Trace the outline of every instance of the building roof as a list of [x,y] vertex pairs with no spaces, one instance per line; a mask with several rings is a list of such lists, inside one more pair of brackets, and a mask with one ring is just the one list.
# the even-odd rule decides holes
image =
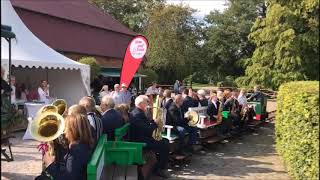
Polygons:
[[116,20],[110,15],[104,13],[99,9],[90,3],[86,0],[11,0],[12,4],[15,8],[19,8],[45,14],[63,19],[80,23],[104,29],[129,35],[137,35],[135,33],[122,24]]
[[12,3],[17,13],[29,29],[40,39],[49,46],[57,51],[78,53],[90,56],[98,56],[111,57],[119,59],[123,58],[128,44],[130,41],[136,34],[126,27],[112,18],[111,16],[105,14],[93,5],[84,0],[27,0],[11,0]]

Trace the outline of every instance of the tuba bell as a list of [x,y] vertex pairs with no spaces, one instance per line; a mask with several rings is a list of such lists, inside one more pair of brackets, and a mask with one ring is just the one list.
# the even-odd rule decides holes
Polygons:
[[198,126],[197,125],[199,121],[199,116],[197,112],[195,111],[190,111],[186,112],[185,116],[188,120],[189,118],[188,125],[192,127]]
[[57,107],[57,110],[60,115],[63,116],[66,114],[68,106],[67,108],[67,104],[65,100],[63,99],[58,99],[56,100],[52,103],[52,105]]
[[62,134],[63,134],[65,125],[64,119],[59,113],[55,112],[45,112],[35,118],[30,125],[30,131],[32,136],[38,141],[44,142],[48,142],[53,140],[57,138]]
[[61,99],[58,99],[55,101],[50,105],[43,106],[37,113],[35,118],[30,125],[29,130],[30,128],[30,132],[34,139],[38,141],[44,142],[48,142],[53,140],[59,137],[64,132],[65,124],[63,116],[66,113],[67,109],[67,104],[65,100]]

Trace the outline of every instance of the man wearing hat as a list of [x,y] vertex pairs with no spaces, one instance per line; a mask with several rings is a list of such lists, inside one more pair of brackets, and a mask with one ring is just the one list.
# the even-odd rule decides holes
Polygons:
[[131,100],[132,94],[127,90],[127,86],[124,82],[123,84],[122,82],[121,87],[119,98],[119,104],[126,104],[130,105],[131,104]]

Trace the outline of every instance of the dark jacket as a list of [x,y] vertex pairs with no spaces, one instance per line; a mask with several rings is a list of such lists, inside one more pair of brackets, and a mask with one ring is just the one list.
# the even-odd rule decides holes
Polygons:
[[12,89],[10,86],[6,81],[1,78],[1,90],[4,90],[4,94],[10,96]]
[[183,103],[181,107],[183,115],[184,114],[188,111],[188,108],[193,107],[194,107],[195,103],[193,99],[189,96],[186,96],[183,101]]
[[147,118],[144,112],[140,109],[136,107],[130,114],[130,120],[129,118],[130,126],[130,130],[129,128],[130,136],[130,141],[139,142],[143,142],[148,143],[153,141],[154,140],[152,136],[153,131],[157,128],[157,126],[154,122],[154,121],[147,119]]
[[261,102],[263,100],[264,96],[260,91],[257,91],[253,93],[248,99],[248,101],[257,101]]
[[199,100],[199,104],[200,103],[202,107],[207,106],[208,106],[208,100],[205,98],[201,100]]
[[68,152],[65,156],[65,163],[63,167],[62,165],[55,163],[53,163],[48,166],[45,171],[46,171],[56,180],[85,180],[87,176],[86,172],[88,172],[86,168],[91,155],[91,151],[88,145],[80,143],[80,144],[72,144]]
[[175,103],[172,103],[169,108],[168,112],[168,116],[166,124],[168,125],[177,126],[181,126],[183,127],[188,124],[186,122],[184,119],[184,116],[183,116],[181,108],[177,107]]
[[166,102],[166,98],[164,98],[161,104],[161,107],[166,109],[167,110],[168,110],[170,106],[173,102],[173,99],[169,99],[166,103],[165,100]]
[[207,114],[208,114],[211,120],[216,118],[213,117],[218,115],[219,105],[220,107],[220,103],[218,100],[216,103],[217,107],[214,107],[216,106],[212,103],[209,103],[207,110]]
[[101,120],[102,120],[103,130],[103,134],[107,134],[107,139],[112,141],[113,140],[115,139],[114,132],[116,128],[119,128],[123,126],[124,125],[124,121],[120,113],[113,109],[111,109],[109,110],[103,114]]

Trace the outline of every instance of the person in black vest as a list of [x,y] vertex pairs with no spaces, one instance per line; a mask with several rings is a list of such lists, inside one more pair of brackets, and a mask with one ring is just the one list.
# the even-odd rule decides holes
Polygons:
[[101,118],[103,126],[103,133],[106,134],[107,134],[107,139],[112,141],[113,140],[115,139],[114,133],[115,129],[122,127],[124,125],[124,121],[123,118],[119,112],[118,112],[114,109],[115,105],[114,100],[109,96],[104,96],[101,101],[101,105],[100,106],[103,113],[102,114],[102,118]]
[[[192,146],[196,144],[197,140],[197,130],[195,127],[191,127],[188,125],[188,121],[184,118],[184,114],[182,112],[181,107],[183,103],[182,96],[179,94],[175,96],[175,98],[174,103],[171,103],[171,104],[168,111],[168,116],[167,123],[165,124],[173,126],[173,132],[177,134],[179,138],[180,147],[177,153],[184,153],[183,150],[190,151],[192,151]],[[189,143],[185,144],[185,134],[189,132],[189,137],[188,142]]]
[[248,101],[257,101],[261,102],[263,100],[264,96],[260,90],[260,86],[256,85],[255,87],[254,85],[254,92],[248,99]]
[[146,149],[150,150],[156,153],[159,153],[159,160],[156,164],[154,168],[154,173],[159,176],[166,178],[170,177],[167,170],[168,159],[169,153],[169,145],[167,141],[163,139],[159,141],[155,140],[152,136],[153,132],[158,128],[157,122],[153,120],[147,118],[146,114],[149,98],[144,95],[139,95],[135,100],[135,106],[134,110],[130,114],[130,120],[129,118],[130,126],[130,141],[137,142],[141,142],[146,143]]
[[207,106],[208,106],[208,102],[209,102],[207,98],[206,97],[206,91],[202,89],[200,90],[198,90],[197,94],[198,92],[199,102],[202,107]]
[[188,110],[189,107],[194,107],[194,101],[191,96],[192,96],[192,89],[191,92],[189,90],[185,89],[183,92],[182,96],[183,98],[183,103],[181,107],[182,109],[182,113],[185,114]]
[[214,120],[215,122],[217,119],[218,112],[219,110],[220,102],[218,100],[216,93],[212,93],[211,95],[209,105],[208,103],[207,113],[210,118],[210,120]]
[[95,140],[94,138],[95,143],[97,143],[99,139],[103,132],[103,126],[101,118],[100,119],[98,114],[97,114],[95,105],[96,105],[94,98],[93,98],[89,96],[85,96],[79,101],[79,105],[83,106],[86,110],[87,114],[87,118],[88,118],[90,124],[93,128],[95,136],[94,135]]

